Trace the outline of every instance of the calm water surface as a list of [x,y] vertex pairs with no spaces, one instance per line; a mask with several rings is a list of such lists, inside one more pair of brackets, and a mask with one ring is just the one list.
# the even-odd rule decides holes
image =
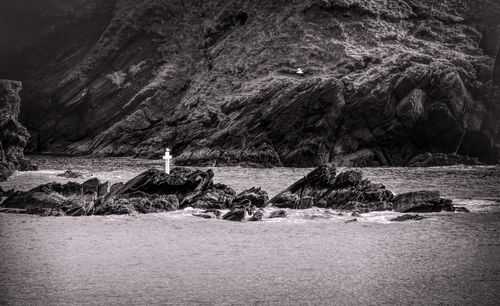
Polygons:
[[[499,305],[500,295],[500,167],[447,167],[443,168],[392,168],[362,169],[365,176],[375,181],[383,183],[395,192],[423,189],[437,189],[460,205],[468,207],[473,213],[434,213],[427,219],[415,222],[395,223],[387,221],[398,214],[390,212],[365,214],[353,223],[344,223],[348,217],[320,208],[291,212],[287,219],[237,223],[220,220],[205,220],[192,217],[192,209],[167,213],[131,216],[39,218],[35,216],[0,214],[0,304],[15,305],[125,305],[146,304],[179,305],[185,304],[206,305],[351,305],[400,304]],[[112,182],[126,181],[147,168],[162,167],[161,161],[119,159],[37,158],[41,166],[41,171],[18,173],[2,184],[4,188],[27,189],[49,181],[67,181],[55,175],[66,169],[82,170],[88,178],[95,176]],[[261,186],[272,196],[307,173],[310,169],[269,169],[215,168],[215,180],[229,185],[238,191],[254,186]]]

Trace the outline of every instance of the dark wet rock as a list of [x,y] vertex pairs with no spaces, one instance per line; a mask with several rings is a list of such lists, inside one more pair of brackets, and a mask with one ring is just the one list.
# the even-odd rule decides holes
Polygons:
[[264,211],[261,209],[260,209],[253,213],[253,215],[247,220],[250,221],[258,221],[262,220],[262,219],[264,216]]
[[98,185],[98,189],[97,196],[99,197],[103,197],[110,193],[110,183],[108,182],[103,182],[105,183],[101,183]]
[[83,193],[86,194],[95,194],[97,195],[99,191],[99,186],[101,183],[99,179],[95,178],[92,178],[82,183]]
[[333,186],[334,189],[339,189],[352,188],[358,186],[362,181],[362,173],[358,171],[346,171],[337,175],[335,178]]
[[287,213],[285,210],[281,209],[279,210],[273,211],[269,216],[269,218],[286,218],[288,214]]
[[408,162],[406,166],[411,167],[430,167],[439,166],[462,165],[481,165],[485,163],[480,162],[477,157],[472,157],[464,156],[454,153],[444,154],[446,153],[426,153],[414,157]]
[[271,201],[270,200],[270,204],[275,207],[282,208],[289,208],[293,209],[297,208],[297,207],[299,200],[299,196],[293,193],[287,191],[282,193],[281,193],[273,198],[271,203]]
[[94,212],[95,215],[119,215],[132,214],[135,212],[134,208],[130,205],[130,202],[125,199],[119,199],[119,200],[111,202],[106,205],[97,207]]
[[454,212],[469,213],[470,213],[470,210],[465,207],[460,207],[454,206],[453,209]]
[[394,218],[389,221],[400,222],[401,222],[413,220],[421,220],[426,219],[426,217],[416,214],[406,214]]
[[244,207],[234,207],[227,213],[222,216],[222,217],[224,220],[233,221],[241,221],[245,220],[246,210]]
[[314,198],[309,196],[304,196],[299,200],[298,209],[307,209],[312,207],[314,203]]
[[351,218],[353,219],[349,219],[344,222],[346,223],[350,223],[359,221],[356,219],[358,218]]
[[266,191],[259,188],[253,187],[249,189],[244,191],[243,191],[236,196],[234,200],[236,202],[238,202],[244,199],[246,199],[250,200],[252,205],[259,208],[262,207],[266,206],[267,203],[269,199],[268,195]]
[[65,172],[57,174],[56,176],[68,178],[82,178],[83,176],[84,175],[80,172],[71,170],[66,170]]
[[400,194],[394,197],[393,202],[394,210],[398,212],[417,212],[421,213],[430,212],[453,211],[452,201],[448,199],[444,199],[440,197],[440,193],[437,191],[428,191],[425,190],[421,191],[411,192]]
[[212,179],[214,175],[212,170],[203,171],[184,168],[174,168],[169,175],[159,169],[150,169],[138,175],[126,183],[120,188],[112,193],[116,196],[124,195],[138,191],[148,194],[172,194],[176,195],[180,202],[182,207],[187,206],[203,195],[203,193],[213,187],[213,183]]
[[28,209],[31,208],[53,208],[60,207],[67,203],[69,199],[66,197],[56,192],[44,192],[34,191],[22,192],[20,191],[5,200],[1,205],[4,208]]
[[233,189],[223,184],[214,184],[211,188],[202,192],[198,194],[194,197],[190,197],[182,202],[181,208],[189,206],[194,208],[205,209],[223,209],[230,208],[232,204],[236,194]]
[[81,184],[74,182],[69,182],[65,184],[58,183],[54,182],[50,182],[52,183],[43,184],[36,187],[29,191],[45,192],[43,193],[55,192],[59,193],[65,196],[80,195],[84,194],[83,193],[83,189],[82,184]]
[[392,208],[391,202],[393,198],[392,192],[386,189],[384,185],[373,183],[367,180],[362,180],[356,185],[338,190],[332,190],[332,192],[325,197],[327,203],[326,207],[329,208],[345,210],[355,210],[365,212],[383,210],[391,210]]
[[317,199],[323,198],[325,194],[329,193],[334,186],[335,181],[336,169],[332,164],[326,164],[316,168],[305,176],[268,201],[273,206],[283,208],[297,208],[298,205],[301,198],[308,196]]
[[38,168],[32,162],[25,158],[23,153],[29,137],[27,130],[19,123],[18,119],[20,111],[20,105],[21,101],[19,95],[22,86],[20,82],[7,80],[0,80],[0,181],[4,181],[16,170],[26,171],[29,170],[35,170]]
[[103,202],[96,211],[96,214],[110,214],[118,208],[123,207],[127,207],[127,210],[145,214],[150,213],[156,213],[168,211],[173,211],[179,209],[179,201],[175,195],[167,195],[149,194],[138,191],[130,194],[120,196]]

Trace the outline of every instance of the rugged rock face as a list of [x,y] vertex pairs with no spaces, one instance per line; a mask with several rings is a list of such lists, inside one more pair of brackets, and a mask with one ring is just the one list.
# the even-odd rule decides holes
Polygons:
[[[466,209],[452,205],[452,200],[441,198],[439,191],[421,191],[404,193],[396,196],[382,184],[378,184],[362,178],[361,172],[355,171],[347,171],[336,174],[335,168],[331,163],[319,167],[312,171],[303,178],[293,184],[270,200],[269,205],[280,208],[304,209],[313,206],[352,212],[353,216],[358,216],[362,213],[392,210],[403,213],[414,212],[427,213],[425,212],[455,211],[466,212]],[[299,205],[304,202],[310,202],[306,205]]]
[[[42,0],[33,5],[26,0],[3,4],[0,19],[0,74],[24,81],[22,120],[33,134],[29,150],[61,153],[160,157],[165,146],[172,146],[179,165],[263,165],[310,166],[328,162],[349,165],[403,165],[413,156],[427,152],[456,153],[478,158],[481,162],[494,163],[499,159],[500,138],[498,93],[493,85],[499,85],[498,55],[500,10],[497,1],[433,0],[308,0],[244,1],[154,0],[82,1]],[[22,23],[22,16],[31,18],[31,27]],[[296,74],[299,67],[305,74]]]
[[20,100],[19,93],[21,89],[21,83],[16,81],[0,80],[0,181],[4,180],[16,170],[31,170],[37,167],[24,157],[23,151],[28,140],[29,135],[26,129],[18,122],[18,118],[20,110]]

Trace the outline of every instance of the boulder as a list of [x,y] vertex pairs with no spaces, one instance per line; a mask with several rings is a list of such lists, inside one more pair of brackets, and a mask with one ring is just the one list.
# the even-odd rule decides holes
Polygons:
[[393,207],[395,211],[404,213],[409,212],[418,212],[423,213],[428,212],[453,211],[453,206],[451,200],[441,198],[439,191],[431,191],[423,190],[421,191],[411,192],[400,194],[394,197],[393,202]]
[[241,221],[245,220],[246,210],[244,207],[234,207],[227,213],[222,216],[222,217],[224,220],[235,221]]
[[236,196],[234,200],[236,202],[246,199],[250,200],[252,205],[259,208],[261,207],[265,207],[269,199],[267,192],[263,190],[260,188],[253,187],[249,189],[244,191],[243,191]]
[[287,217],[287,213],[284,209],[280,209],[280,210],[273,211],[269,216],[269,218],[285,218]]

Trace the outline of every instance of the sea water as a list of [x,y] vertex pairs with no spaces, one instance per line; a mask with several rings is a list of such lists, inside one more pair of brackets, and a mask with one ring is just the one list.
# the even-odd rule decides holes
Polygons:
[[[472,213],[431,213],[425,220],[399,223],[388,221],[399,214],[392,212],[364,213],[357,222],[345,223],[350,217],[334,211],[315,208],[297,211],[288,210],[289,216],[285,219],[270,219],[260,222],[232,222],[214,219],[209,220],[192,217],[193,209],[147,215],[72,217],[41,217],[26,215],[0,214],[0,304],[17,305],[125,305],[148,304],[177,305],[361,305],[400,304],[499,305],[500,294],[500,166],[473,167],[456,166],[428,168],[370,168],[360,169],[365,177],[384,184],[396,193],[424,189],[440,190],[443,196],[452,198],[457,205],[467,207]],[[163,169],[162,161],[115,158],[103,159],[35,157],[41,167],[39,171],[19,172],[0,185],[4,188],[28,189],[50,181],[82,181],[94,176],[111,182],[126,181],[148,168]],[[239,191],[259,185],[272,196],[308,173],[311,169],[286,168],[260,169],[231,167],[214,169],[216,182],[224,183]],[[82,171],[85,177],[81,179],[66,179],[55,175],[67,169]]]

